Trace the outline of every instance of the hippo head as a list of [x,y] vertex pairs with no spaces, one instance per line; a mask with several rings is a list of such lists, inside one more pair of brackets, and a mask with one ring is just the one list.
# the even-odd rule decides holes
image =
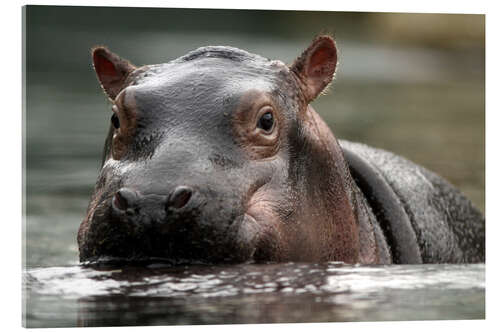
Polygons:
[[133,260],[160,260],[196,263],[303,260],[329,260],[356,261],[359,244],[351,198],[348,170],[333,134],[309,105],[332,80],[337,63],[335,40],[328,36],[318,36],[291,66],[231,47],[202,47],[168,63],[136,67],[103,47],[93,49],[93,64],[99,80],[112,105],[110,128],[105,144],[102,166],[85,218],[78,232],[80,260],[84,262],[114,259]]

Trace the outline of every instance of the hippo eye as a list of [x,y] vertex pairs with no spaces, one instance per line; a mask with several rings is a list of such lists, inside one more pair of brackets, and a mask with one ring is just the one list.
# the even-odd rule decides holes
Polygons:
[[260,118],[257,124],[257,127],[262,129],[267,132],[269,132],[273,129],[274,123],[274,118],[272,112],[265,112]]
[[113,125],[115,128],[116,129],[117,129],[121,126],[120,125],[119,119],[116,113],[113,113],[112,118],[111,116],[111,121]]

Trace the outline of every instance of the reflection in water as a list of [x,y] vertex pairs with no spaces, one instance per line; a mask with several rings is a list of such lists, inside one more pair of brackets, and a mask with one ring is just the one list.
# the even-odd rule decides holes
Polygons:
[[[174,267],[160,266],[92,269],[78,266],[32,269],[25,272],[24,279],[30,301],[26,323],[28,327],[53,326],[91,326],[261,323],[402,320],[451,319],[484,319],[484,265],[419,265],[373,266],[347,265],[339,263],[311,264],[287,263],[286,264]],[[50,316],[57,312],[57,317]],[[47,306],[52,309],[46,312]],[[55,302],[59,305],[54,309]]]

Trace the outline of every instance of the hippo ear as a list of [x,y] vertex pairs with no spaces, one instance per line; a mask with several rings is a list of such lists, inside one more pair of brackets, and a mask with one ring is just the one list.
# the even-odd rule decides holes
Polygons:
[[331,36],[324,35],[316,37],[309,47],[303,52],[301,56],[297,58],[290,68],[300,80],[303,92],[307,102],[308,103],[315,99],[325,88],[332,80],[337,66],[337,52],[335,42]]
[[115,98],[122,88],[126,78],[136,68],[129,62],[121,58],[104,47],[95,47],[92,51],[93,64],[94,68],[102,87],[106,93],[111,99]]

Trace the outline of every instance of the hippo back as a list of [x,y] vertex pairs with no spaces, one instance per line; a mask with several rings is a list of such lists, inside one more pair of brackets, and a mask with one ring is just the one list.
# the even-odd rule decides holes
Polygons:
[[[366,198],[384,233],[395,263],[409,263],[413,262],[438,263],[483,262],[485,258],[484,251],[485,223],[483,216],[462,193],[445,180],[428,170],[392,153],[362,144],[340,140],[339,142],[354,179]],[[395,210],[391,207],[403,207]]]

